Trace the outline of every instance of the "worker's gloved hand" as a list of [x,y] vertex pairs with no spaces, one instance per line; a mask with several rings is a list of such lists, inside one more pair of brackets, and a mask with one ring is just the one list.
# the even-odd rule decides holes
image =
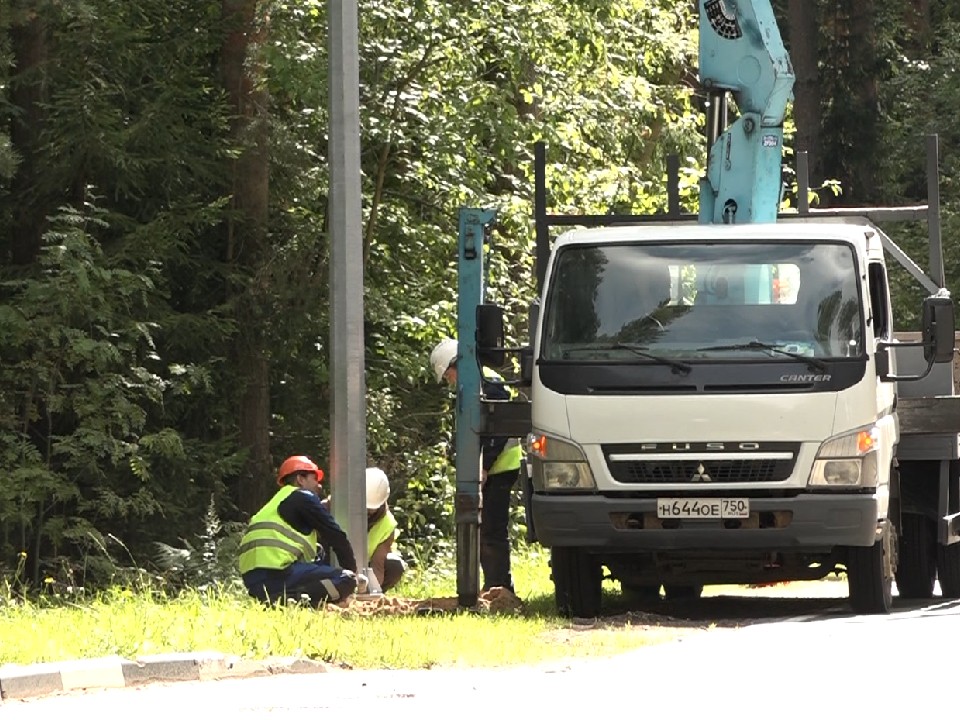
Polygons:
[[367,591],[369,583],[368,578],[362,573],[357,573],[356,576],[357,586],[357,590],[356,590],[358,594],[365,594]]
[[486,470],[481,470],[480,481],[481,488],[484,485],[487,479],[488,475],[488,471]]

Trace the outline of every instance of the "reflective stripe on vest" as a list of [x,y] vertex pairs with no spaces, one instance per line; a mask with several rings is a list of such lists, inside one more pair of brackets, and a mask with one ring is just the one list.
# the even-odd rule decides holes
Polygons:
[[317,535],[315,531],[305,535],[299,532],[282,519],[278,511],[280,503],[298,489],[294,486],[283,486],[260,511],[253,516],[241,541],[239,549],[239,572],[243,574],[254,569],[282,569],[297,561],[314,561],[317,553]]
[[377,520],[368,530],[368,563],[377,547],[391,536],[397,529],[398,523],[393,514],[388,509],[384,516]]
[[[523,461],[523,451],[519,439],[510,437],[504,448],[488,471],[488,475],[494,475],[500,473],[519,469]],[[503,378],[490,368],[482,367],[483,375],[485,379],[503,383]],[[517,391],[512,387],[504,384],[503,386],[510,395],[511,399],[516,399]]]

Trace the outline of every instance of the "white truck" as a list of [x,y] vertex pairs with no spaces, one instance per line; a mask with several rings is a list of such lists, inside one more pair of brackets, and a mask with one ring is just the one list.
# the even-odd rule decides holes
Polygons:
[[[897,366],[902,354],[917,381],[935,363],[953,360],[953,305],[943,293],[924,300],[922,338],[897,352],[884,254],[885,234],[865,219],[819,222],[809,220],[747,225],[657,224],[573,230],[556,240],[548,265],[530,369],[532,430],[527,443],[532,475],[527,507],[537,541],[550,548],[558,608],[565,614],[591,616],[599,613],[603,568],[627,590],[651,597],[696,597],[707,583],[752,583],[821,578],[841,568],[847,572],[851,605],[856,612],[889,612],[893,579],[915,596],[930,596],[937,564],[937,522],[951,523],[940,503],[939,464],[956,458],[956,442],[916,453],[912,481],[922,485],[905,509],[900,475]],[[940,552],[941,576],[958,573],[956,552]],[[944,492],[957,481],[946,476]]]

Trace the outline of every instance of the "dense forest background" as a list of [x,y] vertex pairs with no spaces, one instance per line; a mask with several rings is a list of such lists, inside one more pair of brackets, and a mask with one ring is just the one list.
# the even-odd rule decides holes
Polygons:
[[[0,570],[22,582],[108,582],[119,565],[152,568],[158,543],[209,549],[270,495],[276,466],[285,455],[307,453],[323,464],[329,453],[326,2],[319,0],[0,0]],[[704,160],[703,99],[697,84],[696,4],[688,0],[360,1],[368,458],[391,475],[405,542],[422,557],[448,546],[452,531],[451,398],[428,374],[427,359],[432,344],[455,330],[457,211],[462,206],[496,206],[501,221],[490,256],[491,299],[507,307],[512,342],[523,343],[526,305],[533,296],[532,149],[538,139],[547,143],[549,202],[555,212],[664,211],[666,156],[681,156],[684,209],[693,211]],[[944,0],[780,0],[774,4],[798,74],[786,157],[788,183],[793,151],[809,151],[819,205],[914,204],[926,198],[923,138],[939,132],[948,288],[958,283],[958,198],[960,5]],[[903,274],[894,274],[899,329],[912,329],[920,295]],[[913,256],[925,261],[925,226],[888,229]]]

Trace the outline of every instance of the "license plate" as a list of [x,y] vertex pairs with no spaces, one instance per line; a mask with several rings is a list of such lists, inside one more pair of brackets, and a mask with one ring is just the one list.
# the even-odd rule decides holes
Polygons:
[[658,498],[657,503],[657,516],[661,519],[725,519],[748,518],[750,514],[748,498]]

